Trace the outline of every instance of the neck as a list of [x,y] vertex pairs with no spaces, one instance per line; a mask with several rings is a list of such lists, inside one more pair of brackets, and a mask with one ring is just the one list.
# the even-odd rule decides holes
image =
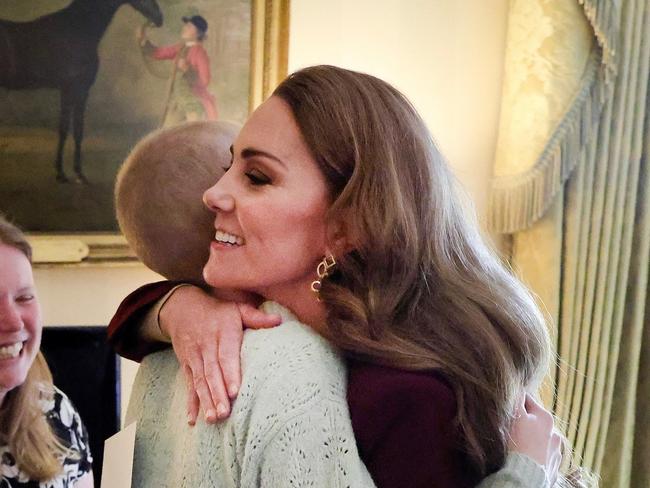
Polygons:
[[0,389],[0,409],[1,409],[4,403],[5,398],[8,390]]
[[280,290],[260,290],[259,294],[265,298],[263,299],[274,301],[290,310],[303,324],[307,325],[319,333],[323,333],[326,326],[327,311],[323,303],[318,301],[317,297],[311,290],[309,286],[311,282],[309,284],[301,283],[298,286],[290,287]]
[[220,300],[241,303],[247,303],[257,307],[263,302],[263,298],[256,294],[244,291],[227,289],[223,289],[210,288],[211,295]]
[[101,39],[119,7],[125,2],[121,0],[114,0],[98,2],[83,0],[76,0],[71,4],[69,8],[76,13],[79,17],[83,21],[79,27],[91,37]]

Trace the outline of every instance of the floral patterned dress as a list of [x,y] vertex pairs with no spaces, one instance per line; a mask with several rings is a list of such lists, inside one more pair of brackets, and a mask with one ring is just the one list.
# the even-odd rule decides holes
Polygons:
[[87,432],[78,413],[66,395],[55,387],[53,395],[47,395],[41,402],[42,409],[55,433],[62,443],[79,454],[73,458],[62,459],[63,470],[58,476],[50,480],[43,482],[31,480],[18,467],[15,459],[8,446],[0,443],[0,488],[73,488],[79,478],[92,470],[92,459],[89,447]]

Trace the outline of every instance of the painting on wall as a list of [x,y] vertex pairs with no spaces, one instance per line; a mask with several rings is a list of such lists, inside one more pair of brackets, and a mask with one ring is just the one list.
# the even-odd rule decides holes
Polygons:
[[[287,2],[249,0],[26,0],[0,3],[0,211],[31,233],[62,234],[114,234],[118,231],[113,208],[113,185],[117,170],[133,145],[150,131],[187,120],[226,120],[242,123],[268,83],[264,76],[286,70],[286,39],[270,47],[268,42],[287,32],[282,17],[287,10]],[[269,35],[271,27],[278,35]]]

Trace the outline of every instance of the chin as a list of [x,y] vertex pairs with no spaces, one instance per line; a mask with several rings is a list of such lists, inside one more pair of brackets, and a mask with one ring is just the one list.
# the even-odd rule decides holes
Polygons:
[[12,372],[8,372],[4,374],[0,373],[0,389],[7,391],[7,392],[15,389],[22,385],[26,381],[27,375],[27,370],[22,370],[20,371]]
[[202,274],[204,281],[209,285],[213,287],[215,286],[213,283],[211,270],[209,268],[207,264],[203,269]]
[[209,260],[207,264],[203,267],[202,275],[205,282],[209,285],[215,288],[223,288],[228,286],[224,281],[216,266]]

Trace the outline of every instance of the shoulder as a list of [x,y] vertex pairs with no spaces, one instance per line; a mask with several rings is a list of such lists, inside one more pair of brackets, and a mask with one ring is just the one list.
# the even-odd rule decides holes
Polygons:
[[[290,320],[277,327],[271,329],[255,330],[249,330],[245,331],[242,353],[242,366],[245,375],[252,370],[271,370],[275,373],[292,374],[294,379],[309,378],[315,379],[323,377],[340,376],[345,377],[345,366],[339,351],[309,327],[295,320]],[[284,377],[283,382],[292,379]]]
[[41,387],[40,406],[52,430],[65,447],[70,449],[74,454],[67,456],[63,461],[65,475],[69,480],[77,479],[92,470],[92,456],[90,451],[88,433],[79,413],[73,403],[65,393],[54,385],[43,384]]
[[450,385],[441,374],[430,371],[410,371],[353,360],[349,360],[349,399],[351,404],[399,403],[402,410],[406,404],[413,411],[425,411],[429,414],[433,411],[439,416],[449,420],[453,419],[456,413],[456,401],[454,393]]
[[44,413],[55,414],[66,419],[73,418],[80,418],[78,411],[68,396],[64,392],[54,385],[52,385],[50,389],[48,386],[47,390],[42,390],[46,393],[41,395],[41,405],[44,410]]
[[49,402],[50,409],[46,413],[48,420],[60,439],[68,446],[77,451],[88,451],[88,435],[84,424],[78,411],[72,402],[66,394],[55,386],[53,386],[53,394],[52,398]]
[[64,392],[54,385],[50,383],[40,383],[38,387],[39,389],[39,396],[38,400],[41,411],[49,418],[53,416],[59,417],[62,415],[66,417],[79,415],[76,409],[70,399]]
[[[281,326],[271,329],[246,332],[242,354],[243,383],[240,393],[234,405],[232,421],[240,427],[245,426],[246,432],[239,436],[247,445],[246,451],[252,455],[241,464],[248,466],[260,465],[261,469],[246,471],[250,476],[242,486],[282,486],[290,483],[313,486],[374,486],[358,454],[346,399],[347,369],[338,351],[310,328],[294,320],[286,320]],[[264,477],[264,482],[254,476]]]
[[366,446],[377,442],[388,433],[406,425],[419,425],[423,434],[448,435],[449,426],[453,424],[456,416],[456,399],[453,391],[447,382],[438,373],[428,372],[408,371],[384,366],[350,360],[349,367],[347,397],[354,427],[360,439],[365,441]]
[[202,43],[198,43],[192,46],[192,50],[195,52],[200,53],[203,55],[207,55],[207,52],[203,44]]
[[199,43],[192,46],[191,45],[190,51],[191,55],[195,57],[198,57],[206,59],[208,58],[208,55],[206,50],[202,44]]
[[311,329],[297,321],[286,321],[281,325],[271,329],[245,331],[242,351],[242,393],[255,390],[256,402],[265,402],[275,399],[275,404],[279,401],[285,406],[295,398],[299,403],[304,401],[331,400],[337,402],[346,402],[347,371],[342,358],[336,349]]
[[459,435],[456,423],[456,398],[450,385],[439,373],[410,371],[355,361],[349,361],[348,400],[353,427],[361,455],[378,485],[389,487],[402,486],[446,486],[462,487],[471,485],[465,478],[463,466],[464,459],[459,449]]
[[268,428],[279,428],[287,422],[309,414],[316,409],[327,409],[326,418],[349,418],[346,398],[347,374],[345,365],[339,353],[324,339],[304,325],[296,321],[287,321],[273,329],[246,331],[242,349],[242,385],[232,413],[245,415],[251,422],[260,422]]

